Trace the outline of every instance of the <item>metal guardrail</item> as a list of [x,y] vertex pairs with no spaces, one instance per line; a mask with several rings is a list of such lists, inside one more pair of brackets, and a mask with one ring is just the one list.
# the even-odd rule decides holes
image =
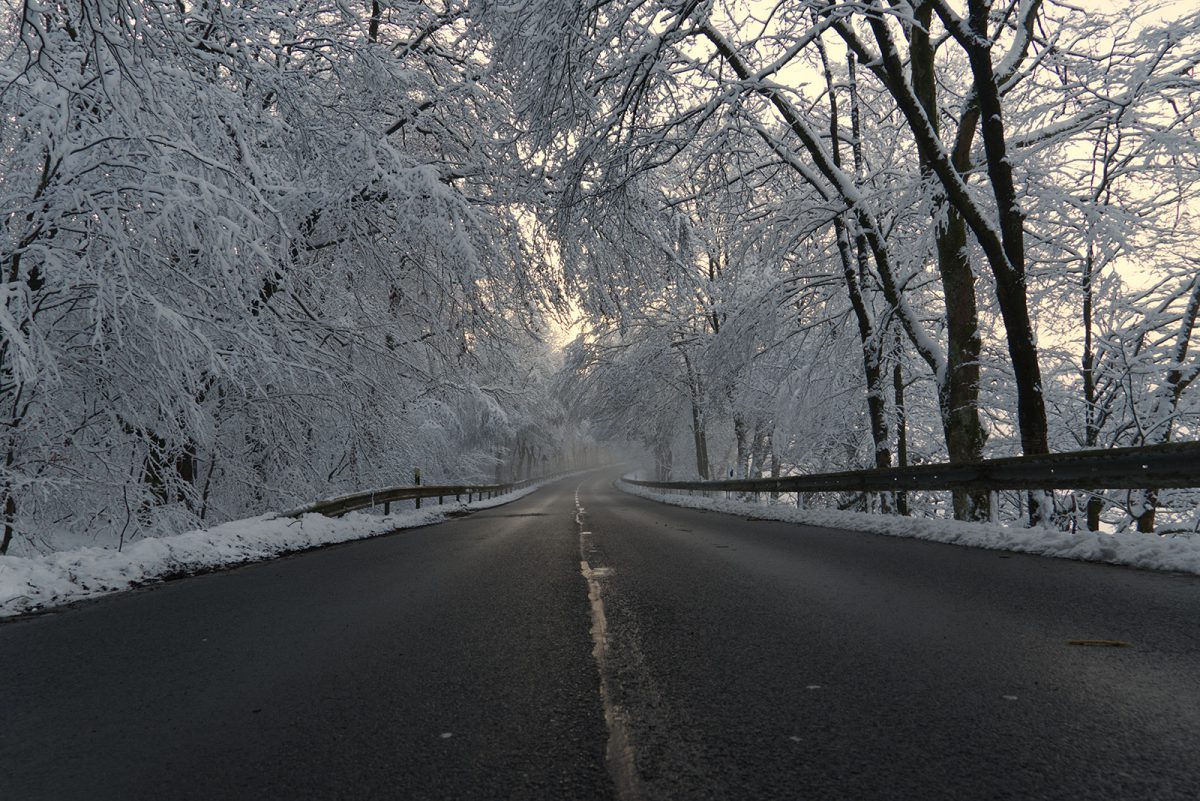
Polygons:
[[1200,442],[1181,442],[1130,448],[1097,450],[985,460],[975,463],[949,463],[759,479],[666,482],[623,479],[630,484],[655,489],[756,492],[795,492],[852,491],[865,492],[967,490],[1073,490],[1200,488]]
[[431,485],[399,486],[345,495],[323,500],[281,513],[284,517],[299,517],[305,514],[314,513],[334,517],[353,511],[370,508],[383,504],[385,514],[390,513],[390,503],[403,500],[416,500],[416,506],[420,509],[421,499],[437,497],[439,505],[452,496],[458,502],[465,496],[468,501],[490,498],[524,488],[536,483],[553,479],[566,474],[557,474],[507,483],[475,485]]

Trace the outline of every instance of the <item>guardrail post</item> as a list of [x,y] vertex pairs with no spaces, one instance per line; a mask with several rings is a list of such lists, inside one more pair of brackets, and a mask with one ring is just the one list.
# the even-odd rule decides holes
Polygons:
[[385,516],[390,515],[390,501],[385,501],[383,509]]
[[[421,471],[419,467],[415,467],[413,472],[414,476],[414,485],[418,487],[421,485]],[[421,498],[418,494],[415,499],[415,509],[421,509]]]
[[440,506],[444,503],[444,499],[442,495],[438,495],[438,502]]

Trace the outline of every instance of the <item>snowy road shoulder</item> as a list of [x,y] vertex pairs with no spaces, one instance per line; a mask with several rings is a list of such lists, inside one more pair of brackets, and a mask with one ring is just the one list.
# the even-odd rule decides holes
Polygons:
[[298,518],[269,514],[172,536],[137,540],[122,550],[90,547],[33,557],[0,556],[0,617],[7,617],[104,595],[182,575],[189,575],[261,560],[331,544],[363,539],[398,530],[438,523],[469,510],[480,510],[512,502],[540,488],[541,483],[500,497],[467,503],[445,504],[383,516],[353,513],[335,519],[311,513]]
[[1089,532],[1072,533],[1043,529],[1010,528],[998,525],[947,520],[824,510],[806,510],[780,504],[756,503],[720,498],[660,493],[622,481],[617,482],[618,487],[629,494],[672,505],[807,525],[918,539],[981,548],[1158,570],[1200,574],[1200,536],[1162,536],[1138,533],[1109,534]]

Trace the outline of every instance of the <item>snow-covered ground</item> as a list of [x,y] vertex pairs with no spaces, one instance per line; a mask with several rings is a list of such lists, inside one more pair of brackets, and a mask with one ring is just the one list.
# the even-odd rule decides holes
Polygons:
[[1200,536],[1161,536],[1137,533],[1114,534],[1086,532],[1072,534],[1048,529],[1012,528],[998,525],[947,520],[824,510],[804,510],[780,503],[758,503],[714,497],[695,496],[651,490],[620,481],[618,487],[633,495],[679,506],[817,526],[928,540],[959,545],[1121,565],[1150,569],[1200,574]]
[[538,489],[540,483],[501,497],[468,503],[449,503],[383,516],[354,512],[335,519],[311,513],[298,518],[268,514],[173,536],[140,539],[122,550],[88,547],[35,557],[0,556],[0,618],[115,592],[174,576],[190,574],[269,558],[314,547],[366,538],[393,531],[436,523],[465,510],[478,510],[509,503]]

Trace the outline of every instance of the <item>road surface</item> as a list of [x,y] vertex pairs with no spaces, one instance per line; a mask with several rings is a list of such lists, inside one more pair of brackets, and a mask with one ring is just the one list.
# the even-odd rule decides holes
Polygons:
[[[1190,799],[1200,798],[1200,578],[1180,576],[762,521],[661,505],[619,493],[603,475],[560,482],[516,502],[442,524],[166,584],[0,625],[0,799],[39,799],[700,799]],[[1079,645],[1071,641],[1122,641],[1130,647]]]

